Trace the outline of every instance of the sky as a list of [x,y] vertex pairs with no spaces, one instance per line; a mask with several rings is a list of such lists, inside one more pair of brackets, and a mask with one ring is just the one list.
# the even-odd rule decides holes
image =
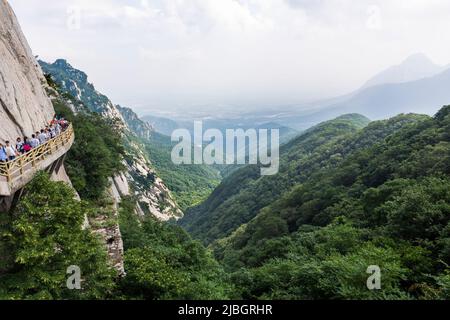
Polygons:
[[359,87],[372,76],[386,68],[399,63],[411,54],[422,52],[436,63],[444,65],[450,63],[450,1],[444,0],[130,0],[9,0],[21,24],[35,55],[51,63],[58,58],[65,58],[75,67],[86,72],[99,91],[103,92],[116,103],[131,107],[141,115],[157,110],[162,112],[179,110],[235,108],[245,110],[288,105],[345,94]]

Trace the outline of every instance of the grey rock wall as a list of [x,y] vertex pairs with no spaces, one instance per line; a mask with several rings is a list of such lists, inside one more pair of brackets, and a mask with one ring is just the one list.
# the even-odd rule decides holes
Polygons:
[[0,0],[0,142],[7,140],[14,140],[20,136],[29,135],[45,126],[51,119],[54,113],[53,107],[42,85],[46,83],[42,72],[21,30],[20,26],[14,13],[6,0]]

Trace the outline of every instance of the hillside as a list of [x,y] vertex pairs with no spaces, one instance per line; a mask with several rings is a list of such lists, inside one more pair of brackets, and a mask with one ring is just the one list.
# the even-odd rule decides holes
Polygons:
[[142,118],[142,120],[147,122],[153,127],[155,131],[159,133],[170,137],[175,130],[181,127],[176,121],[170,119],[164,118],[147,115]]
[[172,162],[171,157],[172,148],[176,144],[172,142],[170,137],[154,132],[149,139],[144,142],[145,150],[149,155],[156,170],[168,187],[172,192],[180,207],[183,211],[200,203],[208,197],[221,181],[221,176],[218,170],[211,166],[203,165],[176,165]]
[[[23,196],[9,214],[0,214],[0,300],[12,300],[29,299],[33,300],[144,299],[229,299],[232,293],[227,277],[220,265],[213,259],[208,251],[181,229],[159,221],[165,219],[164,213],[170,208],[169,190],[162,194],[154,190],[155,186],[161,186],[161,180],[145,167],[148,162],[142,153],[135,153],[141,146],[140,138],[132,133],[128,124],[137,120],[132,116],[123,116],[126,121],[90,111],[84,103],[59,87],[48,75],[48,86],[43,77],[43,86],[49,95],[58,115],[62,115],[73,124],[76,139],[65,160],[72,182],[57,182],[46,172],[39,172],[25,188]],[[73,267],[81,269],[83,277],[81,290],[67,290],[67,270]],[[151,203],[143,203],[143,195],[151,195],[151,202],[162,205],[152,211]],[[132,165],[135,170],[129,170]]]
[[[444,294],[450,283],[448,279],[450,204],[450,106],[441,109],[434,118],[419,116],[401,116],[385,121],[372,123],[363,130],[351,134],[339,142],[340,154],[327,159],[323,165],[312,172],[300,183],[258,212],[256,218],[242,226],[229,237],[216,242],[213,246],[217,257],[231,270],[235,270],[234,280],[246,298],[291,299],[407,299],[411,298],[434,299]],[[378,292],[367,291],[359,282],[358,277],[372,263],[383,267],[383,290]]]
[[69,94],[84,104],[90,111],[98,113],[111,118],[121,118],[120,114],[110,100],[104,95],[98,92],[92,83],[88,82],[88,77],[86,73],[74,68],[64,59],[59,59],[51,64],[39,59],[39,63],[44,72],[51,75],[54,81],[58,84],[62,91]]
[[432,114],[438,110],[430,107],[443,105],[450,100],[450,94],[447,89],[450,83],[450,69],[431,77],[410,82],[395,84],[386,84],[365,89],[349,100],[345,102],[331,107],[336,112],[356,112],[364,114],[373,119],[383,119],[404,112],[411,112],[428,114]]
[[185,216],[180,222],[183,227],[196,237],[208,243],[228,235],[237,229],[241,224],[246,223],[252,219],[260,209],[268,205],[274,201],[291,187],[307,178],[309,174],[321,167],[332,157],[336,161],[346,154],[339,147],[339,142],[347,136],[356,132],[369,123],[368,119],[358,115],[341,116],[332,121],[321,124],[301,135],[282,147],[281,151],[280,168],[279,174],[272,176],[261,177],[259,168],[255,166],[247,166],[227,176],[207,200],[199,206],[188,211]]

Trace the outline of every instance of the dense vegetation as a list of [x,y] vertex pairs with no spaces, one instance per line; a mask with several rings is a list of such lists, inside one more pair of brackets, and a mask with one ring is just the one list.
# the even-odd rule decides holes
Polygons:
[[296,184],[305,180],[313,172],[321,168],[330,157],[334,156],[331,161],[338,161],[339,153],[344,151],[339,149],[342,140],[355,133],[361,128],[368,124],[369,120],[359,115],[350,115],[341,117],[335,120],[322,124],[307,132],[282,147],[280,165],[280,171],[279,175],[261,177],[260,170],[257,166],[248,166],[236,171],[228,176],[224,180],[207,200],[199,206],[188,211],[181,223],[190,233],[208,243],[212,241],[229,235],[241,225],[255,217],[259,210],[270,204]]
[[204,165],[175,165],[171,159],[171,152],[174,145],[171,141],[170,137],[153,132],[149,140],[142,142],[146,145],[147,152],[156,170],[168,187],[173,193],[181,209],[185,210],[198,204],[205,200],[219,183],[221,178],[218,170],[212,167]]
[[[108,266],[106,252],[98,239],[88,230],[83,230],[82,226],[85,218],[85,214],[90,215],[93,210],[92,206],[75,199],[75,194],[72,188],[63,183],[50,182],[48,174],[42,172],[27,186],[25,195],[11,216],[3,216],[4,220],[0,226],[0,299],[98,299],[111,297],[115,284],[115,272]],[[66,285],[67,276],[67,269],[74,264],[82,269],[83,283],[83,290],[69,290]]]
[[[245,191],[248,195],[265,193],[272,199],[264,206],[251,207],[247,198],[242,198],[242,189],[235,191],[229,198],[210,199],[209,203],[223,203],[237,211],[233,216],[219,215],[220,205],[212,208],[211,215],[202,218],[223,226],[234,226],[234,217],[250,221],[237,228],[222,228],[215,233],[193,232],[207,242],[228,234],[212,244],[216,256],[232,274],[232,279],[243,298],[308,299],[429,299],[449,298],[450,228],[450,107],[445,107],[433,118],[411,115],[402,115],[387,121],[374,122],[362,130],[349,130],[341,136],[332,131],[338,125],[334,120],[313,129],[289,145],[283,156],[289,166],[284,168],[276,180],[281,181],[286,174],[297,182],[279,197],[272,195],[280,193],[275,182],[263,182],[264,178],[254,178],[249,182],[241,177],[252,168],[244,169],[225,184],[246,185]],[[382,290],[369,291],[366,286],[367,268],[372,265],[380,266],[382,274]],[[206,223],[200,220],[200,229]],[[239,204],[238,199],[247,199]]]
[[122,203],[120,213],[120,224],[123,236],[125,248],[125,264],[127,275],[120,284],[121,295],[125,298],[152,299],[226,299],[231,297],[232,291],[226,274],[212,256],[199,242],[192,240],[188,234],[180,228],[172,225],[159,222],[150,217],[140,221],[134,213],[133,203],[132,199],[125,199]]
[[124,169],[122,162],[124,153],[123,142],[120,128],[115,120],[105,118],[95,113],[85,112],[74,115],[69,108],[60,102],[55,102],[55,109],[58,115],[62,115],[72,123],[76,134],[76,140],[68,154],[65,163],[68,174],[75,188],[82,197],[94,200],[99,199],[109,185],[108,178],[120,171]]
[[[226,274],[210,253],[198,242],[192,240],[188,234],[178,227],[158,222],[150,217],[140,220],[135,213],[134,208],[136,203],[135,199],[124,199],[121,205],[119,221],[125,244],[125,265],[127,276],[118,280],[116,271],[109,264],[104,245],[94,234],[91,229],[81,229],[86,215],[95,217],[100,209],[96,203],[76,200],[73,188],[63,183],[50,181],[48,174],[42,172],[27,186],[26,195],[11,216],[4,216],[0,226],[0,299],[157,299],[226,299],[231,297],[233,293]],[[68,278],[67,269],[74,265],[80,267],[82,278],[82,290],[69,290],[66,284]]]

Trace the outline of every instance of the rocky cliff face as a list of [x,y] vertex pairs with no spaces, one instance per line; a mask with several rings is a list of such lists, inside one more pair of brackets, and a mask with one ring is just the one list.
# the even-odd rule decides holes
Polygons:
[[132,158],[126,162],[128,170],[125,176],[129,182],[136,194],[138,201],[136,210],[138,215],[143,216],[150,214],[162,221],[167,221],[171,219],[178,219],[182,217],[183,213],[178,207],[165,183],[158,177],[156,172],[152,168],[150,162],[142,151],[143,147],[136,142],[131,142],[128,147],[132,154]]
[[54,113],[53,107],[44,90],[43,86],[46,82],[42,72],[22,32],[19,24],[14,13],[6,0],[0,0],[0,142],[7,140],[11,140],[15,141],[18,136],[28,136],[45,126],[51,119]]
[[136,135],[141,138],[146,139],[150,138],[151,134],[154,130],[152,126],[147,122],[142,121],[132,109],[120,106],[121,105],[116,105],[117,110],[121,113],[123,119],[127,125],[130,130]]

